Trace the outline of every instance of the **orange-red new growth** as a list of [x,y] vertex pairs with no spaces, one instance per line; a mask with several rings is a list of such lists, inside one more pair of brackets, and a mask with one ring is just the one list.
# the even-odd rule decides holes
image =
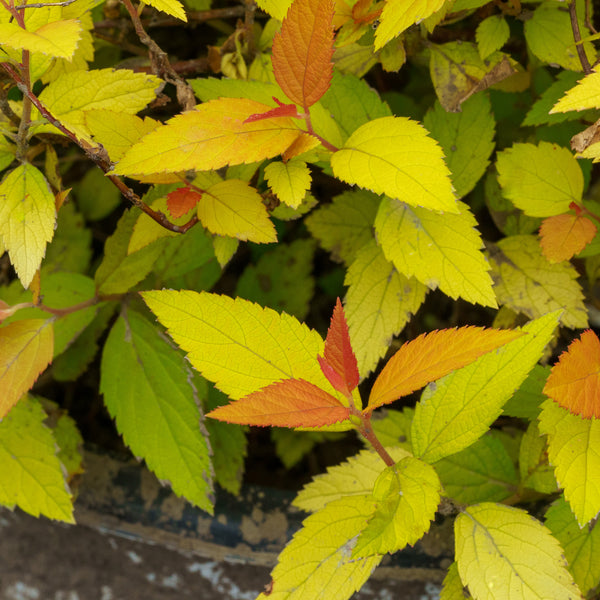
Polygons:
[[275,97],[272,99],[277,103],[277,107],[262,113],[257,113],[250,116],[243,123],[248,123],[274,117],[284,117],[301,118],[298,114],[296,105],[292,104],[284,104]]
[[595,224],[587,217],[581,214],[564,213],[544,219],[540,228],[540,243],[544,256],[552,263],[568,260],[583,249],[595,236],[597,229]]
[[350,398],[353,389],[358,385],[359,375],[356,358],[352,349],[348,328],[341,302],[338,298],[336,303],[325,343],[324,356],[317,356],[322,371],[335,389]]
[[332,22],[334,13],[334,0],[294,0],[282,24],[281,32],[276,35],[273,43],[272,62],[276,81],[287,96],[294,102],[306,110],[320,99],[330,86],[333,70],[332,60],[334,39]]
[[276,382],[225,406],[218,407],[205,416],[232,423],[262,426],[301,427],[318,427],[332,424],[347,419],[349,415],[349,408],[342,405],[339,400],[314,384],[302,379],[288,379]]
[[572,342],[567,350],[561,354],[558,361],[554,366],[546,382],[543,392],[568,411],[584,418],[600,418],[600,341],[594,332],[586,329],[579,338]]
[[174,218],[178,218],[183,216],[196,206],[202,196],[200,193],[187,186],[176,189],[167,195],[167,208],[170,214]]

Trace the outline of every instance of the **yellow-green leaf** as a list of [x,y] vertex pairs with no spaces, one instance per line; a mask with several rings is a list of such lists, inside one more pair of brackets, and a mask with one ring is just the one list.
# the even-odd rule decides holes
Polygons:
[[428,531],[440,501],[440,480],[433,467],[414,457],[406,457],[394,465],[385,469],[378,478],[373,489],[373,498],[375,502],[375,511],[366,528],[361,532],[353,552],[353,557],[363,557],[375,554],[391,553],[402,549],[407,545],[413,545]]
[[550,113],[562,113],[572,111],[577,111],[600,108],[600,71],[595,71],[586,76],[575,85],[566,91],[565,95],[551,108]]
[[45,253],[47,243],[52,240],[56,220],[55,199],[43,174],[35,167],[27,162],[8,173],[0,184],[0,236],[24,288],[28,288],[35,273],[39,268]]
[[409,278],[398,272],[395,268],[385,257],[381,249],[374,240],[370,240],[357,252],[355,260],[351,263],[347,271],[345,283],[348,287],[344,305],[350,336],[358,364],[359,372],[363,378],[376,367],[379,360],[387,353],[392,336],[399,334],[410,318],[419,309],[425,298],[427,288],[413,277]]
[[580,527],[568,504],[563,498],[559,498],[547,511],[545,524],[550,530],[555,538],[560,542],[573,577],[583,594],[587,595],[589,591],[597,587],[600,582],[600,525],[597,520],[589,527]]
[[52,360],[53,352],[53,328],[50,320],[34,319],[29,319],[12,323],[0,328],[0,421],[32,386],[41,372],[45,369]]
[[356,540],[372,511],[372,500],[367,496],[360,495],[347,497],[331,502],[324,508],[304,520],[302,529],[298,531],[280,555],[278,563],[271,575],[273,581],[272,590],[259,596],[256,600],[321,600],[325,598],[334,598],[338,600],[346,600],[363,585],[383,557],[378,556],[361,559],[352,559],[352,553]]
[[366,123],[355,130],[340,149],[331,156],[331,166],[336,177],[350,184],[355,184],[379,194],[383,193],[414,206],[453,213],[459,213],[450,178],[450,172],[446,166],[441,148],[428,134],[427,130],[418,123],[407,118],[395,117],[382,117]]
[[445,0],[411,0],[408,2],[405,0],[386,0],[375,35],[375,50],[379,50],[389,41],[400,34],[410,26],[420,22],[434,13],[443,6]]
[[448,569],[448,571],[443,581],[442,588],[440,593],[439,600],[471,600],[471,596],[463,585],[458,572],[458,566],[456,562],[453,562]]
[[82,33],[81,23],[75,19],[64,20],[51,22],[43,25],[34,31],[28,31],[12,22],[0,24],[0,37],[2,45],[13,49],[26,50],[37,52],[54,57],[71,58],[76,49]]
[[293,208],[297,208],[301,203],[307,192],[310,187],[311,181],[311,176],[310,171],[306,163],[299,159],[293,159],[284,163],[279,161],[273,162],[265,168],[265,177],[271,189],[281,202]]
[[588,322],[587,311],[583,303],[583,296],[581,288],[577,281],[578,273],[569,262],[549,263],[542,253],[537,238],[533,236],[519,235],[505,238],[496,244],[488,247],[495,291],[500,304],[508,306],[514,311],[523,313],[531,318],[535,318],[561,308],[564,312],[561,321],[563,325],[573,328],[585,328]]
[[421,208],[414,208],[384,196],[375,221],[377,238],[387,259],[392,262],[398,271],[408,277],[414,277],[431,289],[440,288],[444,293],[453,298],[461,297],[470,302],[495,307],[496,303],[487,261],[481,251],[482,243],[479,233],[475,228],[477,221],[463,202],[458,203],[459,214],[440,214]]
[[263,203],[260,194],[246,182],[241,180],[232,179],[217,183],[204,192],[201,199],[197,205],[197,213],[199,219],[206,229],[213,233],[237,238],[241,240],[247,240],[257,243],[264,243],[275,242],[277,238],[275,228]]
[[175,17],[187,23],[187,19],[183,5],[177,0],[145,0],[145,4],[152,6],[158,10],[159,10]]
[[561,546],[547,528],[525,511],[517,508],[491,503],[484,503],[466,508],[457,518],[455,524],[455,554],[461,579],[475,598],[484,598],[488,600],[572,600],[583,598],[568,570]]
[[507,42],[510,36],[510,29],[508,24],[503,15],[497,14],[486,18],[477,26],[476,33],[476,39],[479,53],[481,58],[485,59],[496,51],[501,49],[503,45]]
[[581,527],[588,523],[600,513],[600,419],[584,419],[577,415],[573,415],[552,400],[548,400],[542,406],[542,411],[539,417],[539,430],[548,436],[548,453],[549,461],[555,468],[555,476]]
[[257,4],[260,8],[271,16],[280,21],[284,19],[291,4],[293,0],[258,0]]
[[464,367],[431,384],[425,389],[417,406],[411,429],[412,446],[415,456],[432,463],[444,457],[457,453],[473,443],[485,432],[502,411],[502,406],[519,386],[542,355],[545,347],[550,340],[557,325],[560,313],[556,311],[528,324],[521,329],[526,334]]
[[[350,496],[359,496],[371,494],[376,481],[386,467],[380,456],[374,450],[363,450],[343,463],[328,468],[326,473],[315,476],[297,495],[292,504],[303,511],[314,512],[320,510],[329,503]],[[399,461],[411,455],[408,451],[398,447],[386,448],[394,460]]]
[[35,516],[43,515],[49,518],[74,523],[71,495],[64,478],[63,469],[57,455],[57,445],[51,431],[43,422],[48,417],[38,402],[29,397],[24,397],[0,422],[0,503],[12,509],[15,505],[24,511]]
[[548,463],[546,436],[541,435],[538,427],[537,420],[533,420],[529,425],[521,440],[519,451],[519,466],[522,486],[529,488],[544,494],[551,494],[557,492],[557,484],[554,474],[554,470]]
[[584,185],[582,170],[570,150],[548,142],[540,142],[538,146],[526,143],[517,143],[498,154],[496,166],[499,174],[498,180],[503,190],[503,195],[527,215],[535,217],[545,217],[562,214],[568,211],[571,202],[580,203]]

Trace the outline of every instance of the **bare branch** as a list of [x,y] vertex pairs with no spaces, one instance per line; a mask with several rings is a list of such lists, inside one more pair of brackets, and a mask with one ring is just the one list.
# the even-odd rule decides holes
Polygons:
[[583,70],[585,74],[589,74],[593,71],[585,52],[585,48],[581,42],[582,40],[579,27],[576,10],[576,0],[569,0],[568,6],[572,30],[577,51]]

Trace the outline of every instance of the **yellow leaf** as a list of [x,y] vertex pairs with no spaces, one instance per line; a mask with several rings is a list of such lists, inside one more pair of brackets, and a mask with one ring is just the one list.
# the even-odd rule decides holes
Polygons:
[[537,237],[524,235],[506,237],[495,245],[489,245],[490,263],[494,279],[494,287],[499,303],[507,306],[516,312],[521,312],[533,319],[558,309],[564,310],[561,320],[563,325],[573,328],[583,328],[587,326],[588,320],[587,311],[583,303],[582,289],[577,281],[578,273],[569,262],[551,263],[543,256]]
[[573,415],[552,400],[548,400],[542,406],[542,411],[539,417],[539,428],[542,433],[548,435],[548,460],[555,468],[555,475],[559,485],[564,489],[564,495],[582,528],[600,513],[600,419],[584,419],[577,415]]
[[380,23],[376,30],[375,37],[375,50],[379,50],[389,41],[399,35],[410,26],[423,20],[442,8],[445,0],[397,0],[386,0],[380,19]]
[[292,3],[292,0],[258,0],[257,4],[260,8],[271,16],[282,22],[286,15],[288,10]]
[[198,217],[206,229],[216,234],[234,237],[241,240],[248,240],[257,243],[267,243],[277,241],[275,228],[262,201],[260,194],[245,182],[241,180],[232,179],[217,183],[206,190],[197,206]]
[[594,71],[578,82],[574,87],[570,88],[560,100],[550,109],[550,114],[567,112],[575,110],[579,111],[591,108],[600,108],[600,71]]
[[455,552],[460,578],[475,598],[484,598],[490,600],[574,600],[582,597],[568,570],[562,549],[548,529],[524,510],[493,503],[482,503],[467,508],[457,518],[455,524]]
[[274,117],[246,123],[246,119],[252,115],[266,112],[273,107],[246,98],[221,98],[198,105],[196,109],[174,117],[166,125],[155,130],[130,149],[115,169],[115,173],[125,175],[138,175],[167,172],[216,169],[232,164],[249,163],[282,154],[300,137],[310,137],[314,140],[313,147],[319,146],[319,141],[301,130],[295,120],[289,117]]
[[51,431],[44,423],[47,415],[38,402],[26,396],[0,423],[0,503],[12,509],[15,505],[26,512],[35,516],[43,515],[48,518],[74,523],[71,495],[64,478],[63,468],[56,454],[57,446]]
[[53,356],[53,328],[50,320],[34,319],[29,319],[15,322],[0,328],[0,391],[0,421],[33,385],[39,375],[48,365],[51,361]]
[[175,17],[187,23],[187,19],[183,5],[177,0],[145,0],[145,4],[152,6],[158,10],[159,10]]
[[383,193],[414,206],[418,206],[433,210],[459,213],[451,182],[450,173],[444,161],[443,153],[440,147],[420,124],[407,118],[393,117],[382,117],[366,123],[353,132],[342,148],[331,156],[331,166],[336,177],[350,184],[355,184],[379,194]]
[[34,31],[28,31],[22,28],[15,23],[6,23],[0,24],[0,38],[3,44],[10,48],[26,50],[37,52],[54,57],[71,58],[76,49],[82,33],[82,27],[78,20],[72,19],[47,23]]
[[35,166],[25,162],[9,173],[0,184],[0,236],[24,288],[29,286],[44,257],[47,243],[52,240],[56,220],[55,199],[43,174]]
[[460,297],[470,302],[495,307],[496,301],[489,272],[489,266],[481,251],[482,245],[475,218],[464,203],[458,202],[459,214],[440,214],[420,208],[413,208],[402,203],[383,197],[375,223],[377,238],[387,259],[392,262],[398,271],[408,277],[413,276],[431,289],[438,288],[453,299]]
[[293,208],[297,208],[301,203],[310,187],[311,181],[311,176],[309,168],[304,161],[298,159],[294,159],[287,162],[273,162],[265,168],[265,177],[271,189],[279,199],[283,203]]

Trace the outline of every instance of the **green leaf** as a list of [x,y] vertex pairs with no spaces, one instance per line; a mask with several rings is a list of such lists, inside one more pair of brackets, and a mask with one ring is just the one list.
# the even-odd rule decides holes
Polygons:
[[8,173],[0,184],[0,238],[9,254],[12,263],[24,287],[28,288],[43,259],[47,244],[53,237],[56,218],[55,199],[43,174],[35,167],[28,163],[24,163]]
[[272,96],[275,96],[284,103],[288,102],[278,85],[261,81],[237,79],[236,79],[205,77],[188,80],[195,94],[203,103],[223,97],[240,98],[247,98],[266,105],[273,107],[277,106]]
[[359,251],[348,269],[344,283],[348,286],[344,304],[350,335],[358,364],[359,372],[363,378],[376,367],[380,359],[386,355],[392,337],[400,333],[413,314],[415,314],[425,299],[427,288],[414,278],[408,278],[397,271],[391,263],[387,261],[381,249],[374,240],[370,240]]
[[510,36],[510,29],[508,24],[502,15],[493,15],[486,18],[477,26],[476,33],[476,39],[480,57],[484,60],[496,51],[501,49],[508,40]]
[[463,450],[483,435],[501,412],[504,403],[520,385],[541,356],[547,343],[551,340],[560,315],[558,311],[526,324],[521,330],[527,334],[480,358],[476,361],[427,386],[417,404],[412,426],[412,440],[414,455],[430,463]]
[[334,260],[345,262],[348,266],[355,260],[357,252],[373,238],[373,226],[381,198],[368,191],[357,190],[344,192],[334,197],[332,203],[321,206],[310,214],[305,221],[307,227],[313,237],[317,239],[322,247],[332,253]]
[[51,431],[43,422],[48,417],[38,402],[25,396],[0,422],[0,503],[12,509],[15,505],[24,511],[35,516],[43,515],[49,518],[74,523],[71,495],[64,478],[62,465],[56,455],[57,448],[55,439]]
[[424,118],[424,125],[440,144],[446,157],[446,162],[452,174],[452,182],[458,198],[462,198],[473,189],[478,180],[483,176],[489,164],[489,158],[494,148],[495,122],[491,109],[491,104],[487,96],[483,94],[478,94],[462,104],[462,111],[458,113],[447,113],[437,101]]
[[121,195],[119,191],[103,173],[100,169],[91,169],[76,183],[74,191],[77,199],[77,206],[87,221],[98,221],[106,217],[113,212],[116,207],[121,203]]
[[410,439],[411,433],[411,426],[414,415],[414,409],[410,407],[404,407],[402,411],[390,409],[374,412],[371,421],[373,429],[381,443],[385,447],[398,446],[407,450],[411,450],[412,446]]
[[495,245],[488,246],[495,291],[500,304],[508,306],[516,312],[521,312],[533,319],[559,308],[564,311],[561,320],[563,325],[573,328],[583,328],[587,326],[588,320],[581,289],[577,281],[578,273],[569,262],[549,263],[542,253],[537,238],[533,236],[519,235],[502,239]]
[[439,600],[470,600],[472,597],[464,587],[458,572],[458,566],[456,562],[453,562],[448,569],[448,571],[443,581],[442,588],[439,598]]
[[265,177],[271,189],[281,202],[293,208],[297,208],[301,203],[307,192],[310,188],[311,180],[310,170],[304,161],[297,159],[293,159],[286,162],[275,161],[269,164],[265,169]]
[[382,558],[378,556],[361,559],[352,559],[352,553],[357,537],[364,527],[366,521],[372,512],[372,500],[367,496],[344,497],[333,502],[304,520],[302,529],[298,531],[279,556],[278,563],[271,575],[273,581],[272,592],[261,594],[256,600],[267,600],[271,597],[288,600],[319,600],[325,598],[334,598],[338,600],[346,600],[365,583]]
[[475,598],[518,600],[542,600],[548,598],[555,600],[572,600],[582,597],[569,572],[559,543],[543,525],[524,510],[492,503],[483,503],[468,508],[458,516],[455,523],[456,557],[460,578]]
[[557,484],[554,475],[554,470],[548,463],[546,444],[546,437],[541,435],[536,421],[532,421],[522,438],[519,453],[519,462],[520,474],[523,486],[534,490],[544,494],[551,494],[557,492]]
[[501,501],[515,494],[517,490],[518,480],[512,460],[501,441],[494,433],[490,432],[460,452],[436,462],[435,468],[439,476],[446,495],[460,503],[467,504],[472,504],[485,501]]
[[238,279],[236,290],[236,295],[259,304],[283,311],[302,319],[306,318],[314,291],[314,279],[312,275],[315,246],[314,240],[306,239],[297,239],[290,244],[278,244],[277,248],[262,255],[255,265],[249,265]]
[[373,498],[375,502],[375,511],[367,526],[360,534],[352,555],[356,557],[363,557],[375,554],[391,553],[402,549],[408,545],[414,545],[429,529],[440,501],[440,481],[434,468],[420,460],[413,457],[406,457],[394,465],[385,469],[378,478],[373,489]]
[[542,411],[539,418],[539,428],[542,433],[548,435],[548,456],[550,464],[555,467],[555,476],[558,483],[564,490],[564,495],[582,528],[600,513],[600,421],[596,419],[584,419],[565,410],[552,400],[547,400],[542,406]]
[[567,212],[571,202],[580,203],[583,191],[584,183],[582,171],[570,150],[547,142],[540,142],[538,146],[532,144],[518,143],[498,154],[496,166],[499,174],[499,182],[503,190],[503,195],[510,200],[527,215],[535,217],[547,217]]
[[460,214],[439,214],[420,208],[413,208],[384,196],[375,221],[377,238],[387,259],[392,262],[398,271],[408,277],[413,276],[431,289],[439,288],[446,294],[455,299],[461,297],[470,302],[495,307],[496,302],[492,287],[492,280],[488,272],[489,267],[481,251],[482,245],[480,236],[475,228],[477,222],[465,203],[459,202]]
[[74,19],[49,22],[34,31],[23,29],[16,23],[0,23],[0,36],[3,46],[18,50],[27,50],[33,52],[38,52],[53,57],[71,58],[76,49],[82,33],[81,23]]
[[549,509],[546,514],[545,524],[562,546],[570,570],[578,586],[585,596],[600,583],[600,526],[597,519],[591,527],[580,527],[568,504],[563,498],[559,498]]
[[448,169],[445,164],[442,151],[438,144],[428,136],[428,132],[419,124],[406,118],[396,117],[383,117],[371,121],[357,128],[340,149],[331,156],[331,166],[336,177],[350,184],[355,184],[379,194],[383,193],[414,206],[419,206],[438,211],[458,212]]
[[[328,468],[325,474],[316,475],[297,495],[292,504],[303,511],[312,512],[320,510],[332,502],[342,500],[347,497],[356,496],[360,497],[371,494],[378,478],[386,468],[385,464],[377,453],[370,449],[360,452],[343,463]],[[398,447],[386,448],[394,460],[399,461],[410,456],[408,451]]]
[[504,406],[503,411],[504,415],[526,419],[530,421],[537,419],[540,411],[540,405],[546,398],[542,392],[548,376],[550,372],[550,366],[535,365],[534,367],[522,384]]
[[[548,0],[539,5],[535,10],[532,17],[525,22],[524,31],[528,47],[535,56],[545,63],[556,64],[568,70],[581,72],[582,68],[573,39],[573,33],[568,11],[563,9],[563,5],[559,2]],[[583,48],[592,65],[595,61],[595,53],[593,47],[589,42],[584,42]],[[583,30],[583,22],[579,21],[579,28]]]
[[112,327],[102,354],[100,391],[104,396],[105,403],[126,443],[135,455],[143,457],[150,469],[162,480],[167,480],[176,494],[181,495],[197,506],[213,514],[210,453],[204,428],[201,423],[202,416],[198,403],[197,393],[190,380],[191,375],[184,360],[155,327],[144,317],[129,309],[124,311]]

